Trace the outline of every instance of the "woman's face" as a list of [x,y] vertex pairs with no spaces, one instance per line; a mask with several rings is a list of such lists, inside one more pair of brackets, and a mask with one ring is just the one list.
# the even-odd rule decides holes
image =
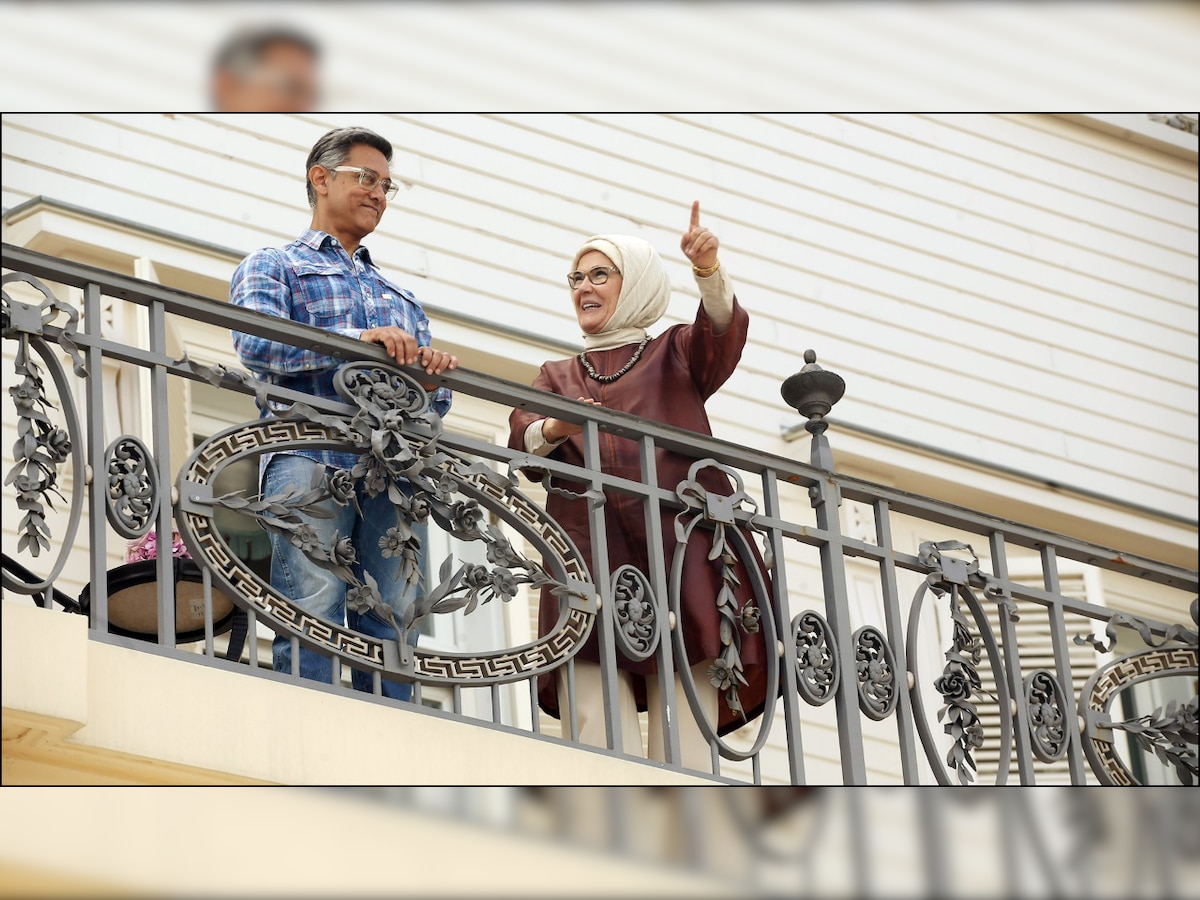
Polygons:
[[[572,289],[571,293],[580,327],[585,334],[597,334],[603,330],[616,308],[622,285],[622,276],[615,271],[609,271],[607,280],[602,284],[594,284],[586,276],[579,285]],[[582,255],[578,264],[578,270],[586,274],[596,267],[613,267],[612,261],[602,252],[592,249]]]

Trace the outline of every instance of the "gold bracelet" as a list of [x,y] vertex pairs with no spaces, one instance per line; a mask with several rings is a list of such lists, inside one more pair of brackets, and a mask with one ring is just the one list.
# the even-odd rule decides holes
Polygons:
[[702,268],[694,265],[692,267],[694,275],[701,277],[708,277],[715,273],[720,267],[720,262],[719,260],[711,266]]

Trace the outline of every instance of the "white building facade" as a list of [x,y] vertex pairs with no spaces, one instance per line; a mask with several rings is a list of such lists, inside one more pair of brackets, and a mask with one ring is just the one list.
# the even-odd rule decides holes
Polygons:
[[[353,124],[375,129],[395,145],[392,175],[403,187],[366,243],[383,272],[422,299],[438,346],[454,351],[467,369],[528,385],[543,360],[571,355],[583,346],[562,278],[575,248],[591,233],[632,233],[655,243],[668,266],[675,294],[662,327],[691,319],[699,297],[678,244],[694,199],[721,242],[721,258],[752,321],[740,368],[708,405],[716,437],[769,454],[808,459],[808,434],[779,394],[782,380],[801,369],[806,348],[847,383],[828,432],[838,472],[1193,571],[1197,565],[1197,135],[1156,116],[1132,115],[364,114],[360,115],[14,114],[2,117],[4,242],[223,301],[234,266],[250,250],[292,241],[308,224],[303,165],[310,145],[328,129]],[[337,731],[373,731],[376,707],[336,712],[339,729],[316,737],[294,722],[328,714],[320,703],[279,710],[276,684],[219,687],[205,670],[185,674],[100,647],[89,664],[60,683],[55,720],[92,723],[47,755],[12,737],[6,661],[6,783],[334,783]],[[586,783],[697,783],[691,777],[537,744],[541,768],[514,768],[515,746],[434,720],[428,740],[459,748],[484,740],[490,764],[480,767],[454,753],[413,778],[427,783]],[[211,700],[152,740],[127,735],[127,710],[115,696],[77,708],[99,671],[114,681],[174,683]],[[534,602],[525,595],[480,617],[443,622],[422,638],[429,646],[480,647],[528,642],[535,627]],[[1187,623],[1188,611],[1177,599],[1088,568],[1063,566],[1080,598],[1158,621]],[[193,384],[170,395],[186,413],[169,438],[176,465],[207,435],[256,416],[254,407]],[[299,747],[282,759],[272,745],[234,754],[200,727],[219,719],[224,689],[234,691]],[[146,381],[115,363],[106,370],[107,437],[147,431]],[[841,783],[837,723],[827,708],[811,711],[805,776],[810,784]],[[479,441],[505,444],[508,408],[460,394],[446,428]],[[237,366],[227,331],[196,325],[166,335],[172,352],[206,365]],[[853,624],[879,624],[883,610],[878,575],[849,561],[847,571]],[[526,693],[505,690],[496,698],[466,701],[464,714],[526,726],[535,714]],[[864,736],[870,784],[901,782],[893,735],[868,724]],[[823,592],[820,565],[799,553],[786,561],[790,593],[817,607]],[[136,342],[145,324],[115,302],[109,333]],[[785,747],[767,746],[760,780],[786,784]],[[901,519],[892,540],[911,553],[934,536]],[[851,537],[871,525],[859,503],[841,507],[842,529]],[[83,562],[68,565],[59,586],[74,594],[89,580]],[[352,783],[385,783],[390,770],[371,766],[343,776]],[[58,623],[62,648],[87,646],[85,631]],[[16,555],[17,519],[3,516],[5,554]],[[1007,564],[1038,578],[1037,554]],[[1069,780],[1060,766],[1041,769],[1040,782]],[[392,722],[383,733],[398,740],[417,725]],[[11,342],[4,342],[5,388],[12,377]],[[431,690],[427,700],[448,710],[453,698]],[[6,412],[3,446],[15,441],[15,424]],[[994,771],[997,760],[980,752],[980,772]],[[122,543],[109,540],[110,563],[119,563]]]

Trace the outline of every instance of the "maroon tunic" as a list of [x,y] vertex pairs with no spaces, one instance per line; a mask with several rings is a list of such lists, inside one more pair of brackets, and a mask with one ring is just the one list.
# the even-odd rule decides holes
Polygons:
[[[624,375],[610,384],[591,379],[577,357],[544,363],[532,386],[569,398],[591,397],[606,407],[707,435],[712,434],[704,403],[734,372],[746,340],[749,316],[734,299],[733,322],[723,334],[716,334],[702,304],[692,325],[675,325],[647,344],[639,361]],[[718,657],[722,653],[716,599],[722,584],[721,569],[707,558],[712,545],[712,529],[697,525],[688,541],[681,579],[681,624],[689,665]],[[650,577],[643,499],[610,490],[604,504],[610,574],[623,564],[631,564]],[[763,633],[743,633],[739,626],[741,659],[749,685],[739,685],[739,700],[749,720],[764,709],[766,685]],[[583,555],[594,578],[600,577],[594,568],[586,502],[549,493],[546,511],[563,527]],[[638,443],[603,431],[599,435],[602,471],[637,482],[642,480]],[[659,485],[673,492],[687,477],[695,458],[655,447]],[[588,352],[588,359],[600,375],[616,372],[632,358],[636,343],[612,349]],[[645,708],[645,676],[658,671],[655,657],[637,663],[623,656],[617,645],[618,667],[631,672],[640,710]],[[674,519],[678,510],[662,507],[662,531],[668,584],[677,547]],[[518,409],[511,413],[509,447],[524,452],[526,428],[543,415]],[[559,600],[543,588],[539,610],[539,633],[544,636],[552,629],[559,615]],[[578,466],[584,466],[582,435],[575,435],[553,450],[550,457]],[[728,476],[713,467],[701,471],[697,478],[707,491],[727,495],[734,492]],[[546,712],[559,717],[556,680],[551,674],[539,680],[539,703]],[[741,716],[730,709],[721,690],[719,733],[726,733],[742,724]],[[739,560],[738,568],[737,609],[753,599],[753,585]],[[594,632],[576,658],[599,662],[597,637]],[[578,492],[585,486],[556,477],[554,485]],[[765,583],[768,576],[754,544],[747,535]]]

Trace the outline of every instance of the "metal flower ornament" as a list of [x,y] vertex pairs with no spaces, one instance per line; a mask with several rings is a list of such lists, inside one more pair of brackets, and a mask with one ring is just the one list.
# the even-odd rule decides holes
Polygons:
[[47,399],[39,367],[22,344],[15,359],[14,366],[22,380],[8,389],[17,411],[17,441],[14,447],[15,463],[6,476],[5,483],[16,489],[18,507],[24,514],[19,525],[20,537],[17,549],[27,550],[34,556],[50,548],[50,536],[46,525],[43,505],[53,510],[53,497],[66,502],[57,485],[58,467],[68,460],[72,444],[67,432],[50,421],[47,411],[53,404]]
[[[720,570],[722,582],[715,601],[720,616],[719,633],[722,650],[707,672],[712,684],[725,694],[727,705],[745,719],[745,713],[739,698],[739,686],[747,684],[740,652],[743,634],[756,634],[761,628],[761,608],[749,602],[739,609],[736,592],[741,583],[737,570],[738,555],[734,541],[742,536],[736,525],[734,513],[745,503],[750,509],[748,527],[753,528],[757,505],[745,490],[737,472],[708,458],[691,465],[688,479],[678,486],[676,494],[688,507],[675,518],[675,530],[678,544],[672,586],[673,596],[678,594],[678,576],[691,534],[701,522],[707,523],[713,530],[712,546],[707,559]],[[724,471],[736,484],[736,491],[728,496],[708,492],[697,479],[698,472],[709,467]],[[748,571],[755,567],[748,542],[744,541],[743,558]],[[764,542],[764,559],[768,568],[772,564],[770,546]]]
[[[69,465],[77,484],[86,470],[81,442],[73,437],[82,433],[72,394],[59,354],[64,350],[71,358],[75,375],[84,380],[90,376],[76,341],[79,316],[74,308],[59,302],[41,280],[16,271],[0,277],[0,336],[17,341],[13,364],[18,380],[8,389],[16,410],[17,439],[13,446],[14,465],[6,474],[4,484],[13,486],[22,516],[18,526],[17,550],[36,557],[45,552],[52,557],[47,576],[29,584],[3,571],[4,588],[31,595],[52,585],[67,565],[83,513],[83,491],[72,491],[68,501],[59,488],[61,470]],[[67,503],[65,530],[54,553],[46,512],[54,510],[54,498]],[[50,420],[50,412],[57,407],[47,394],[47,382],[34,356],[40,357],[57,392],[58,409],[67,426],[60,427]],[[43,299],[37,305],[20,301],[14,294],[20,282],[38,292]],[[57,349],[48,344],[45,335],[55,321]]]
[[50,548],[50,535],[45,518],[45,509],[53,509],[53,498],[67,502],[58,488],[58,470],[72,455],[71,433],[53,423],[48,413],[55,406],[47,397],[45,381],[31,351],[31,345],[45,357],[48,353],[41,333],[48,324],[64,313],[67,321],[59,336],[60,345],[73,357],[77,376],[86,377],[87,371],[74,341],[78,320],[77,310],[58,302],[44,285],[33,279],[13,273],[4,277],[3,282],[25,281],[41,291],[47,299],[36,307],[16,301],[5,291],[3,295],[3,330],[6,336],[12,331],[18,335],[18,345],[14,358],[14,369],[20,380],[10,385],[9,394],[17,412],[17,440],[13,448],[15,463],[5,477],[4,485],[12,485],[17,494],[18,506],[24,513],[18,528],[21,535],[17,547],[35,556]]
[[[986,737],[977,702],[982,695],[1006,709],[1010,702],[1000,650],[984,610],[972,588],[980,588],[1005,616],[1016,619],[1015,603],[990,577],[980,571],[979,559],[970,545],[957,540],[925,541],[919,546],[918,558],[930,571],[911,604],[908,631],[907,662],[915,678],[910,692],[915,714],[914,718],[931,765],[940,783],[949,783],[949,770],[953,770],[960,785],[975,782],[977,768],[973,753],[984,745]],[[952,632],[950,646],[944,654],[946,662],[940,675],[931,682],[944,702],[936,717],[951,740],[943,760],[939,760],[934,748],[934,739],[925,716],[921,693],[914,686],[920,680],[916,642],[922,602],[928,593],[947,600]],[[1013,723],[1008,717],[1001,717],[998,747],[1001,764],[998,784],[1007,776],[1007,764],[1013,741]],[[984,690],[979,668],[985,658],[995,678],[995,692]],[[967,551],[970,560],[955,557],[948,552],[958,550]]]

